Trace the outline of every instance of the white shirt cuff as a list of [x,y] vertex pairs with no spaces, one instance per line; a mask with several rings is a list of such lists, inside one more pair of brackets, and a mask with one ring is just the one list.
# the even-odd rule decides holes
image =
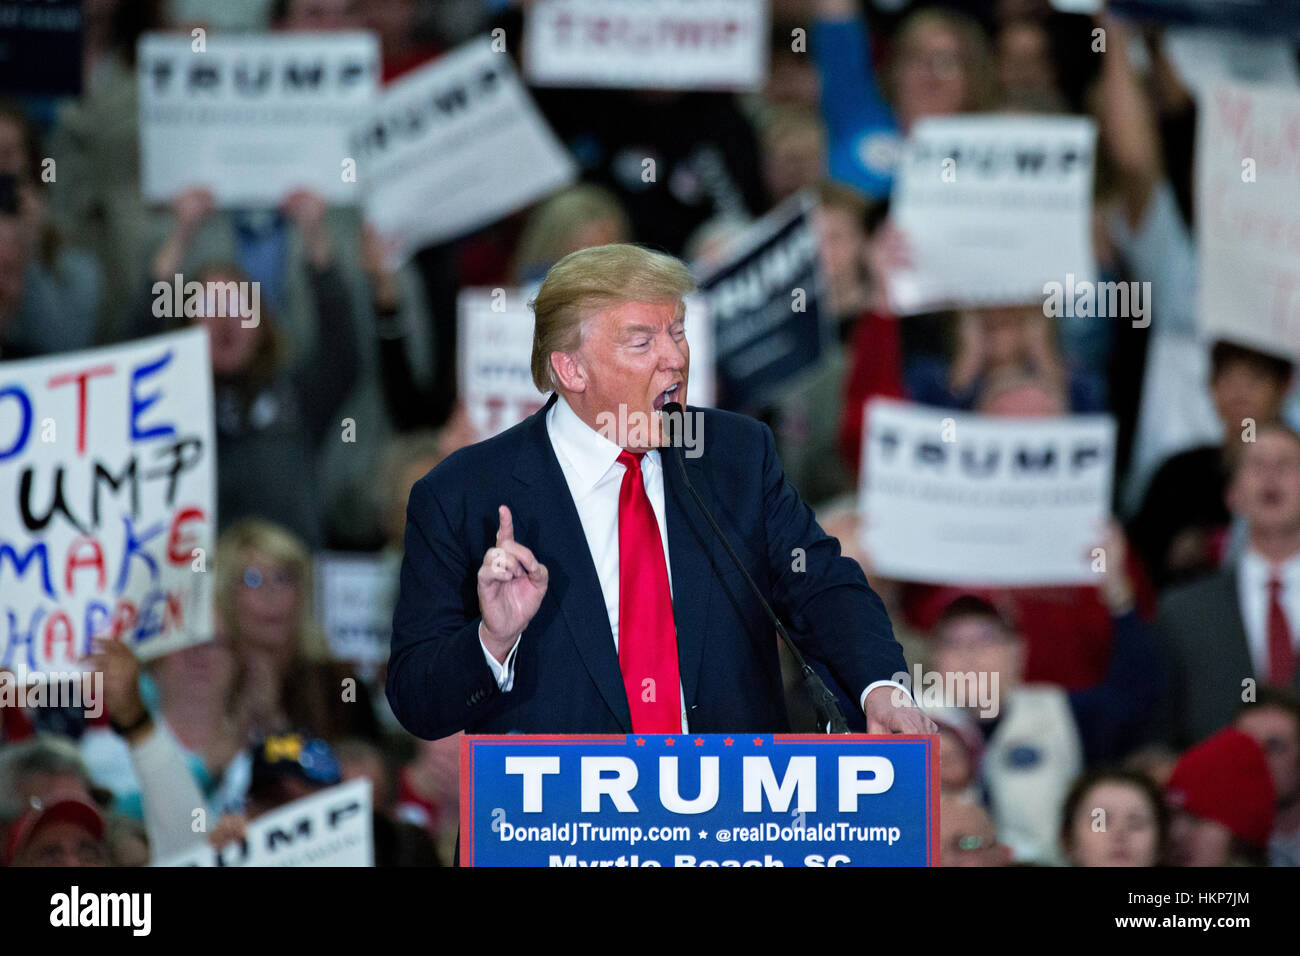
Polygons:
[[903,685],[895,681],[881,680],[869,684],[860,696],[860,710],[865,711],[865,703],[868,695],[875,689],[882,686],[886,686],[895,687],[901,690],[907,701],[914,704],[914,701],[908,689]]
[[482,639],[482,624],[480,624],[479,633],[481,645],[488,665],[500,690],[504,692],[509,692],[513,686],[515,655],[519,645],[520,636],[517,636],[504,663],[499,662],[487,648]]

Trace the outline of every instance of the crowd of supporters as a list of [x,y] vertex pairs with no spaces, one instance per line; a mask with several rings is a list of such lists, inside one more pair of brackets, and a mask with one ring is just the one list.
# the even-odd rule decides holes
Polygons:
[[[345,779],[372,780],[378,864],[451,864],[458,830],[458,738],[423,742],[401,730],[384,700],[383,677],[334,658],[313,610],[313,556],[323,549],[380,553],[397,575],[409,487],[450,452],[479,439],[457,397],[456,300],[460,288],[526,286],[571,250],[610,242],[637,241],[701,264],[720,261],[746,227],[799,189],[813,190],[826,303],[837,331],[816,370],[775,394],[759,413],[774,430],[788,477],[884,598],[909,662],[939,673],[997,675],[995,708],[933,708],[941,729],[942,853],[944,865],[1300,865],[1300,438],[1292,362],[1286,342],[1272,350],[1198,337],[1191,140],[1197,100],[1164,51],[1160,31],[1112,18],[1061,14],[1038,2],[861,5],[855,0],[773,0],[768,83],[754,94],[533,88],[532,98],[580,168],[580,182],[475,233],[422,249],[396,272],[361,213],[299,189],[274,208],[218,209],[209,190],[195,187],[159,208],[140,195],[135,41],[146,30],[373,30],[380,36],[385,83],[498,26],[520,50],[520,3],[425,0],[97,0],[85,4],[84,94],[70,99],[25,98],[0,103],[0,172],[16,183],[14,207],[0,214],[0,361],[57,354],[201,323],[209,329],[217,448],[216,639],[141,664],[117,642],[97,645],[108,707],[100,720],[54,709],[0,708],[0,865],[136,865],[237,835],[256,816]],[[978,588],[890,580],[874,572],[855,504],[866,401],[878,395],[1002,417],[1109,412],[1120,435],[1112,521],[1097,536],[1111,561],[1095,587]],[[987,112],[1091,115],[1099,132],[1093,235],[1100,276],[1153,284],[1149,327],[1115,316],[1048,318],[1038,304],[896,317],[885,294],[890,272],[908,260],[908,238],[888,215],[894,165],[911,126],[925,117]],[[223,316],[157,319],[149,290],[175,276],[260,283],[263,320],[251,329]],[[791,690],[794,729],[809,729],[807,705]],[[40,176],[46,156],[59,164],[55,183]],[[1095,28],[1106,33],[1106,53],[1091,52]],[[644,157],[656,159],[657,177],[641,177]]]

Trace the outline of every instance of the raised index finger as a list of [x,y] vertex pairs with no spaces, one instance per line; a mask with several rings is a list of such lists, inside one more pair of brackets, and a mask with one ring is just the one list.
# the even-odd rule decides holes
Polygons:
[[507,506],[501,505],[499,508],[499,526],[496,538],[496,543],[498,547],[504,542],[513,541],[513,521],[511,513]]

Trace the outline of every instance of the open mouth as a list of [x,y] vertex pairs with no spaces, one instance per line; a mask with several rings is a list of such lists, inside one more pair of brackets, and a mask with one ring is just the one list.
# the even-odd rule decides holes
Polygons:
[[655,411],[660,411],[667,402],[674,400],[674,395],[679,391],[681,383],[676,383],[656,396],[653,402],[653,407]]

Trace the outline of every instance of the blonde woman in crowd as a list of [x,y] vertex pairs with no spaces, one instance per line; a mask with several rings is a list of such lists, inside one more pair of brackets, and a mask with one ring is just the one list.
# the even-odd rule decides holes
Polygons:
[[313,619],[311,557],[301,540],[277,525],[258,519],[244,519],[227,530],[218,541],[215,573],[217,612],[223,616],[230,642],[245,681],[241,698],[242,718],[252,733],[300,730],[329,741],[349,736],[375,740],[379,729],[367,689],[347,665],[330,660],[324,634]]

